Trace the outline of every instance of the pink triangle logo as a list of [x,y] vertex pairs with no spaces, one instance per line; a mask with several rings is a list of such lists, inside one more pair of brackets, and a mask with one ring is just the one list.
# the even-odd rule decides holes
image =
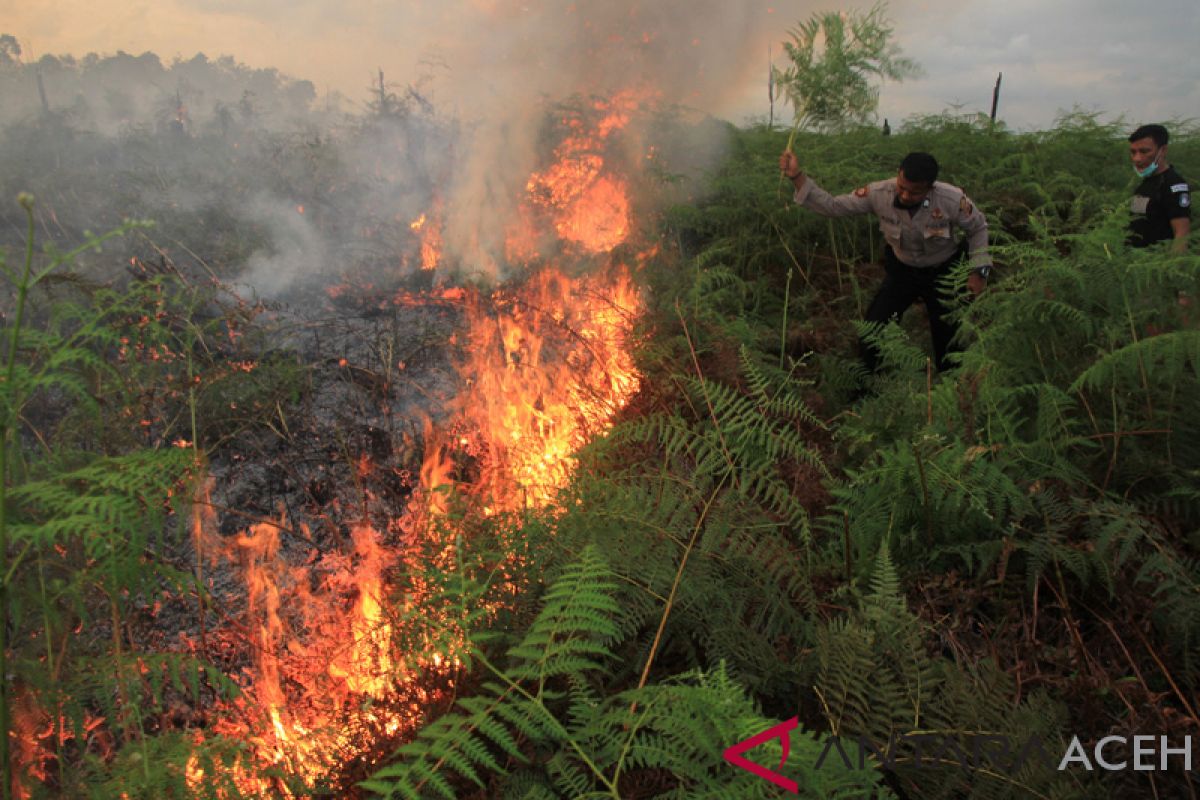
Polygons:
[[747,759],[742,754],[766,742],[779,738],[782,743],[782,757],[778,768],[782,769],[790,753],[790,731],[799,726],[798,717],[794,717],[742,741],[728,748],[722,754],[726,761],[774,784],[793,794],[799,794],[799,787],[797,783],[788,779],[777,773]]

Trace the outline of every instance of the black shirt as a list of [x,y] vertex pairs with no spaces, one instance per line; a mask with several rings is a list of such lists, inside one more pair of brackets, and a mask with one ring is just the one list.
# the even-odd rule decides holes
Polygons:
[[1173,167],[1168,167],[1164,172],[1146,177],[1137,188],[1131,203],[1131,210],[1134,216],[1130,224],[1130,244],[1136,247],[1145,247],[1159,242],[1174,239],[1170,221],[1174,219],[1191,217],[1190,190],[1186,181]]

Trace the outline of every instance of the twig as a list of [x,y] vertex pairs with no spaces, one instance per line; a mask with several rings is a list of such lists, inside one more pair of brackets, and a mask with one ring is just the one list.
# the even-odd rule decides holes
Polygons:
[[1043,576],[1043,580],[1055,596],[1064,612],[1064,622],[1079,651],[1081,666],[1103,676],[1105,683],[1111,686],[1129,711],[1131,718],[1136,716],[1137,712],[1133,705],[1091,655],[1087,649],[1072,613],[1066,595],[1065,583],[1057,559],[1054,563],[1056,575],[1060,585],[1056,586],[1047,577]]
[[[787,143],[785,147],[785,152],[790,152],[794,143],[794,139],[800,125],[800,120],[797,119],[791,130]],[[782,199],[782,188],[786,177],[781,170],[780,178],[780,182],[777,187],[777,199]]]
[[790,301],[790,286],[792,279],[792,270],[788,269],[785,287],[785,294],[783,306],[780,340],[779,367],[782,370],[785,364],[787,329],[788,308]]
[[931,548],[934,543],[929,491],[928,490],[926,474],[923,461],[918,447],[914,442],[912,449],[918,467],[923,499],[927,543]]
[[1089,435],[1082,438],[1091,439],[1118,438],[1126,436],[1143,435],[1171,435],[1174,431],[1171,429],[1148,429],[1144,430],[1120,431],[1101,433]]
[[[694,527],[691,537],[685,549],[678,567],[649,653],[638,683],[638,690],[645,686],[653,662],[662,639],[667,621],[672,610],[675,598],[689,557],[703,528],[707,513],[716,499],[731,471],[726,471],[707,499]],[[634,713],[637,707],[636,702],[631,705],[630,714]]]
[[1164,664],[1142,631],[1134,626],[1135,632],[1158,667],[1172,688],[1175,694],[1187,711],[1190,719],[1200,729],[1200,720],[1195,709],[1181,690]]
[[852,579],[851,535],[848,517],[848,512],[843,511],[843,536],[844,556],[846,580],[849,585]]
[[297,531],[271,519],[252,514],[208,501],[199,501],[198,505],[206,505],[218,511],[240,517],[251,521],[255,524],[264,524],[297,538],[324,552],[315,540]]
[[[704,397],[710,416],[714,424],[727,465],[732,472],[734,468],[734,462],[728,448],[724,435],[721,430],[718,418],[707,391],[705,389]],[[704,378],[695,348],[688,329],[686,321],[683,317],[678,298],[674,306],[681,323],[686,340],[689,346],[690,354],[703,390],[704,388]]]
[[[638,689],[644,687],[664,633],[666,624],[673,607],[674,602],[689,557],[703,528],[707,514],[727,479],[734,473],[734,465],[725,443],[718,424],[717,432],[727,459],[729,469],[724,472],[720,480],[709,495],[697,520],[690,539],[681,559],[649,653],[638,683]],[[677,301],[676,309],[683,327],[695,366],[703,388],[703,375],[687,327]],[[715,424],[719,422],[706,391],[705,399]],[[631,705],[630,714],[636,713],[636,702]]]
[[786,253],[787,253],[793,264],[800,273],[805,282],[810,288],[814,288],[806,272],[799,262],[789,246],[785,238],[781,229],[774,219],[768,218],[775,230]]
[[931,359],[926,357],[926,379],[927,401],[927,425],[932,427],[933,421],[932,394],[932,364]]
[[1112,476],[1115,470],[1117,464],[1121,437],[1124,433],[1121,429],[1117,410],[1116,393],[1115,385],[1110,395],[1111,399],[1113,414],[1113,423],[1115,429],[1113,439],[1113,451],[1103,481],[1101,488],[1102,496],[1107,490]]

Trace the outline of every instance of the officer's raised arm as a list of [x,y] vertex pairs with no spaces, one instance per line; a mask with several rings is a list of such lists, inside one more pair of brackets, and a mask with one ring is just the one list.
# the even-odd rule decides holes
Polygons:
[[794,153],[786,149],[780,156],[780,168],[784,176],[791,181],[795,189],[793,198],[796,203],[823,216],[834,217],[871,213],[873,209],[865,187],[852,193],[837,196],[833,196],[820,187],[809,177],[804,174]]

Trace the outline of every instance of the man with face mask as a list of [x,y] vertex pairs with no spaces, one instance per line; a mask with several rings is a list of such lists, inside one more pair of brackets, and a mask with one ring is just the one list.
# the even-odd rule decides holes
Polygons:
[[1168,131],[1161,124],[1142,125],[1129,136],[1130,154],[1134,172],[1143,179],[1136,190],[1131,203],[1131,210],[1134,216],[1130,224],[1130,244],[1136,247],[1145,247],[1164,241],[1172,241],[1173,252],[1183,253],[1186,248],[1186,238],[1190,232],[1191,202],[1189,184],[1167,161]]
[[[885,278],[865,314],[866,322],[883,323],[899,318],[918,297],[922,299],[928,311],[936,367],[941,371],[948,367],[947,356],[958,328],[947,318],[951,309],[939,293],[938,283],[964,254],[969,255],[971,269],[967,286],[975,296],[984,290],[991,269],[986,218],[961,189],[937,180],[939,165],[932,155],[915,152],[904,157],[896,177],[868,184],[846,195],[832,196],[801,171],[796,155],[787,149],[780,157],[780,169],[793,185],[795,202],[826,217],[837,217],[870,213],[876,215],[886,244],[884,252]],[[859,342],[863,361],[870,372],[877,368],[878,352],[864,342]],[[954,228],[966,233],[966,242],[960,245],[954,234]]]

